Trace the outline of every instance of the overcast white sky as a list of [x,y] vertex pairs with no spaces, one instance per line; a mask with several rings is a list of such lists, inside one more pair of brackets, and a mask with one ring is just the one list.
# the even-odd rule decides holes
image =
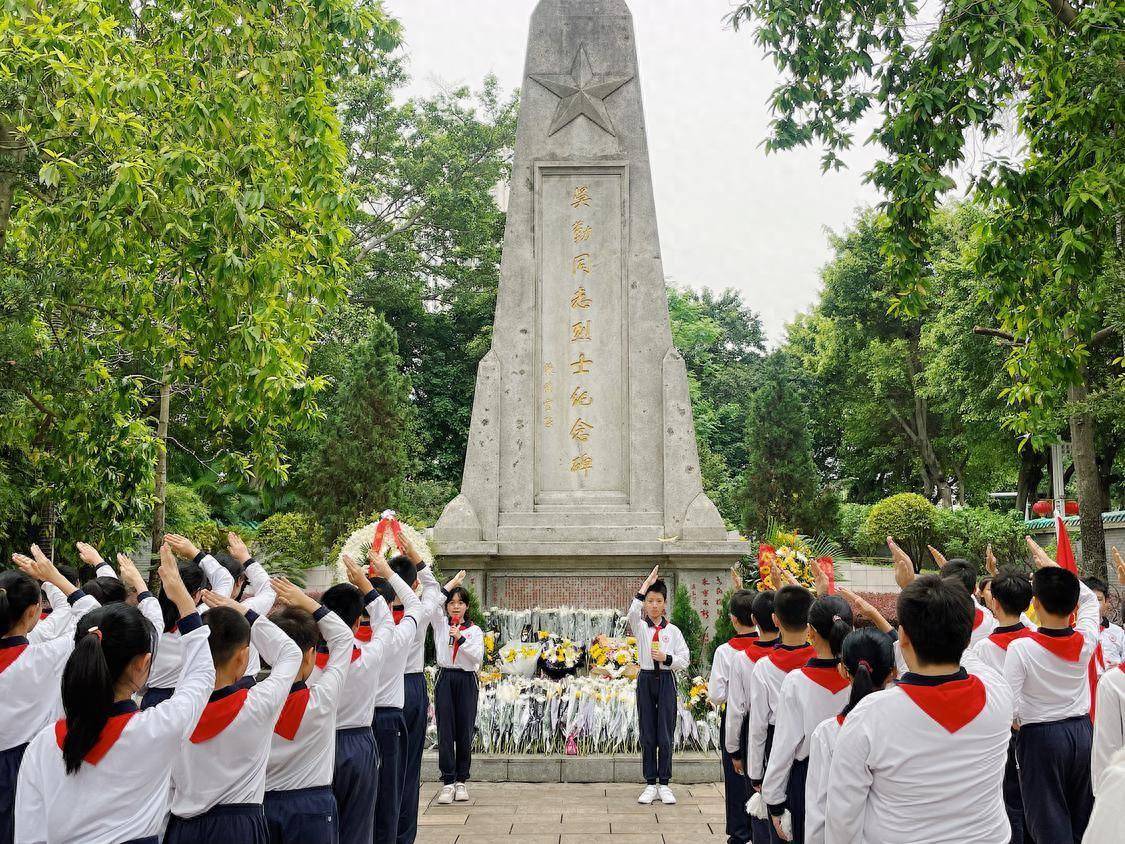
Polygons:
[[[856,146],[846,158],[850,169],[821,175],[818,148],[766,155],[761,146],[770,116],[766,101],[779,76],[746,29],[736,33],[722,24],[732,0],[630,0],[635,26],[665,272],[672,282],[693,287],[736,288],[763,319],[772,344],[782,339],[785,323],[817,300],[819,271],[829,255],[825,229],[843,230],[855,216],[855,208],[877,202],[876,192],[861,181],[876,156],[872,147]],[[520,86],[529,18],[536,0],[385,0],[385,5],[404,25],[412,82],[407,94],[429,95],[439,86],[466,84],[476,87],[490,71],[509,90]]]

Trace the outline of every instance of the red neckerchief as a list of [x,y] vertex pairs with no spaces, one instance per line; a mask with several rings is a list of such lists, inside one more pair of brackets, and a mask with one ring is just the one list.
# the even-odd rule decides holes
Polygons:
[[396,625],[400,624],[405,614],[404,607],[392,607],[392,615],[395,626]]
[[825,689],[832,694],[836,694],[850,685],[850,681],[840,675],[836,667],[840,661],[831,659],[832,665],[815,664],[821,661],[810,660],[807,664],[800,669],[811,681]]
[[786,674],[806,664],[808,660],[815,657],[815,649],[810,645],[806,644],[795,649],[783,646],[776,647],[768,658],[772,663]]
[[[320,669],[324,669],[329,661],[329,653],[327,649],[318,649],[315,656],[315,666]],[[353,645],[350,661],[353,662],[357,660],[361,654],[361,650],[357,647]]]
[[838,714],[836,717],[836,722],[837,720],[838,725],[842,726],[846,717],[842,714]]
[[1011,629],[998,632],[993,632],[988,639],[1001,649],[1005,651],[1007,650],[1012,641],[1031,635],[1031,630],[1020,622]]
[[[137,713],[136,707],[125,712],[110,717],[103,728],[96,743],[86,754],[83,759],[91,764],[96,765],[108,752],[120,737],[129,720]],[[68,730],[66,719],[59,719],[55,725],[55,734],[58,747],[62,749]]]
[[[453,643],[451,655],[451,663],[455,662],[461,642],[465,637],[462,635],[458,635]],[[472,627],[472,623],[463,619],[456,627],[460,633]]]
[[987,698],[985,685],[974,675],[967,675],[960,679],[950,680],[934,685],[913,684],[905,678],[898,683],[898,688],[927,715],[950,733],[954,733],[975,719],[984,708]]
[[44,620],[50,615],[50,611],[46,610],[42,610],[39,617],[40,621]]
[[1068,662],[1075,662],[1079,660],[1084,642],[1083,636],[1072,629],[1062,635],[1050,635],[1039,630],[1030,632],[1030,638],[1034,639],[1039,645],[1057,657]]
[[0,639],[0,673],[7,669],[24,651],[28,646],[28,641],[25,637],[19,636],[14,636],[3,639]]
[[361,621],[359,626],[354,635],[356,640],[366,643],[371,641],[373,634],[373,630],[369,621]]
[[976,606],[972,630],[976,631],[980,627],[984,620],[984,613],[982,609]]
[[207,704],[190,738],[191,742],[197,744],[205,742],[217,736],[231,724],[245,703],[250,687],[254,685],[253,678],[244,678],[233,685],[212,693],[212,698]]
[[275,725],[274,732],[286,740],[293,741],[300,727],[310,699],[310,691],[304,682],[297,682],[292,685],[291,689]]
[[775,651],[779,642],[779,638],[763,643],[757,640],[742,652],[754,663],[763,658],[768,657]]
[[758,638],[757,633],[747,633],[743,634],[736,634],[729,639],[727,644],[731,646],[735,651],[741,652],[745,652],[752,647],[757,644]]

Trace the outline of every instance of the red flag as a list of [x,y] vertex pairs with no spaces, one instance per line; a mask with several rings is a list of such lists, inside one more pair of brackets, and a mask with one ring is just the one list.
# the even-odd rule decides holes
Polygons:
[[1078,575],[1078,571],[1074,554],[1064,521],[1061,515],[1056,514],[1057,553],[1056,561],[1059,566]]

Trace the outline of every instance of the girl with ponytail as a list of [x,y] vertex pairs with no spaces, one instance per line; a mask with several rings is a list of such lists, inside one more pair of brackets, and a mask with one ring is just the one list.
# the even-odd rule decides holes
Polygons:
[[850,593],[846,593],[858,604],[860,613],[873,622],[875,626],[857,629],[846,635],[841,644],[840,675],[850,681],[850,690],[847,702],[838,715],[826,719],[813,730],[810,742],[809,769],[806,787],[806,811],[805,844],[822,844],[825,840],[825,814],[827,805],[829,772],[840,728],[848,714],[865,697],[884,688],[896,677],[893,637],[884,631],[892,628],[872,605]]
[[807,634],[815,654],[805,666],[788,674],[781,686],[773,742],[761,788],[762,799],[767,806],[776,834],[783,840],[803,841],[805,826],[805,788],[809,765],[810,738],[820,722],[840,711],[847,700],[849,683],[839,670],[841,648],[845,638],[852,630],[852,610],[847,601],[835,595],[825,595],[816,599],[809,608]]
[[183,667],[175,693],[161,705],[140,713],[132,698],[147,681],[158,633],[136,607],[118,603],[83,614],[73,633],[73,649],[62,671],[62,701],[65,717],[38,733],[27,748],[18,778],[15,825],[17,840],[53,842],[81,841],[85,844],[155,844],[168,814],[171,774],[181,746],[195,726],[214,686],[214,670],[208,645],[208,633],[181,578],[168,545],[162,546],[159,572],[167,598],[177,607]]
[[[0,572],[0,844],[10,844],[14,839],[14,817],[16,782],[22,759],[29,743],[40,730],[47,726],[58,707],[59,693],[58,678],[73,647],[73,635],[77,614],[96,608],[98,604],[65,578],[37,546],[32,546],[32,557],[17,554],[12,557],[19,569]],[[40,581],[54,609],[47,619],[40,621]]]

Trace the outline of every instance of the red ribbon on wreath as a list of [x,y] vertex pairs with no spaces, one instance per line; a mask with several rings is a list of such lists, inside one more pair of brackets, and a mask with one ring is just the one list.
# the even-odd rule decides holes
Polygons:
[[[387,528],[391,530],[393,540],[399,552],[406,553],[406,547],[402,535],[400,523],[394,515],[388,515],[383,517],[377,525],[371,547],[376,553],[380,553]],[[374,566],[368,565],[368,576],[374,576]]]
[[822,556],[816,559],[816,564],[824,574],[828,581],[828,594],[836,594],[836,584],[834,574],[833,560],[831,556]]

